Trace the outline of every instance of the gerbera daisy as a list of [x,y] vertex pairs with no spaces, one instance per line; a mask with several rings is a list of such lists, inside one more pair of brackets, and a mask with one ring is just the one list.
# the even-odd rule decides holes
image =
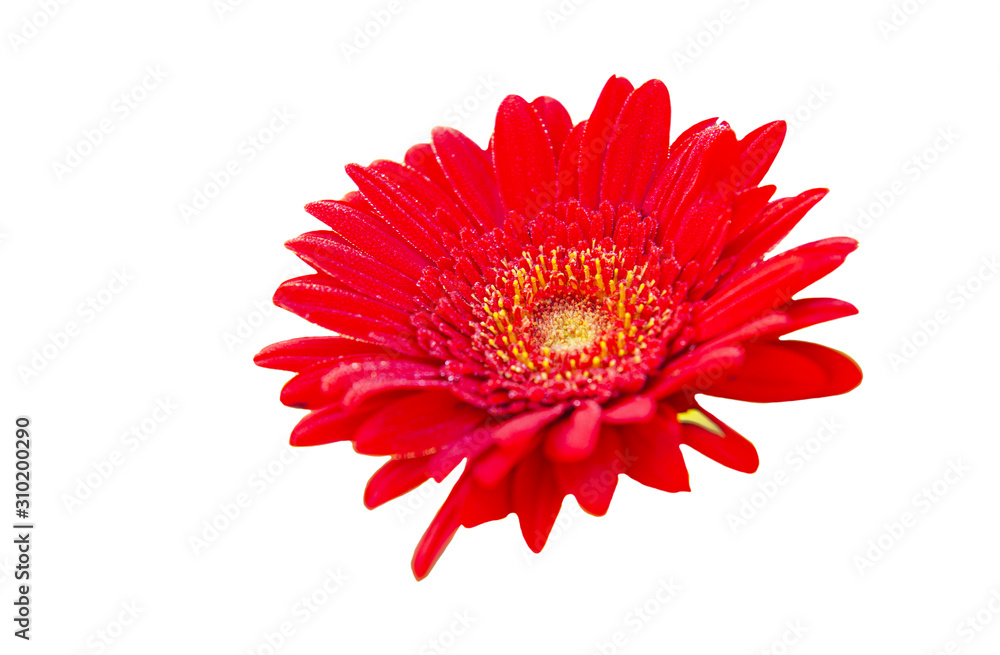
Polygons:
[[772,122],[739,139],[727,123],[707,119],[669,140],[670,105],[667,88],[655,79],[636,89],[624,78],[610,78],[588,120],[573,124],[565,108],[552,98],[506,97],[499,109],[491,142],[485,150],[455,129],[435,128],[430,143],[411,147],[402,163],[384,160],[345,169],[358,188],[339,200],[320,200],[305,207],[329,229],[302,234],[286,245],[317,272],[283,282],[274,296],[274,303],[335,333],[331,336],[294,339],[266,347],[255,359],[259,365],[296,373],[281,391],[283,404],[310,410],[292,431],[291,444],[302,447],[350,440],[359,454],[390,457],[369,481],[363,500],[372,509],[432,479],[440,482],[464,461],[461,475],[416,548],[411,567],[418,580],[426,576],[458,529],[516,514],[527,546],[540,552],[567,494],[592,515],[606,514],[620,473],[665,492],[690,490],[681,444],[735,470],[751,473],[759,466],[754,445],[697,403],[697,394],[757,402],[785,401],[841,394],[859,385],[862,372],[849,356],[821,345],[781,338],[797,329],[857,313],[846,301],[792,296],[835,269],[858,244],[850,238],[827,238],[769,257],[765,256],[827,192],[821,188],[773,201],[774,185],[758,186],[783,141],[785,123]]

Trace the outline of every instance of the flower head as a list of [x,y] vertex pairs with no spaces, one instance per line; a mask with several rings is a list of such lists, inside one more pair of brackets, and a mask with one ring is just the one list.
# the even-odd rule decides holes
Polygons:
[[494,134],[486,151],[455,129],[436,128],[429,143],[410,148],[403,163],[382,160],[346,169],[359,190],[305,207],[329,229],[300,235],[286,245],[317,272],[287,281],[275,292],[274,303],[336,333],[332,336],[295,339],[266,347],[256,358],[258,365],[295,372],[280,396],[286,405],[310,410],[292,432],[291,443],[301,447],[349,440],[360,454],[391,457],[368,482],[364,503],[373,508],[412,490],[429,479],[442,480],[465,460],[464,470],[418,545],[411,565],[418,580],[427,574],[460,526],[470,527],[517,513],[524,539],[535,553],[543,547],[566,495],[573,495],[584,511],[602,516],[608,509],[620,473],[668,493],[690,490],[681,444],[739,472],[755,472],[759,460],[752,444],[697,403],[696,394],[759,402],[787,401],[845,393],[860,384],[861,372],[850,357],[821,345],[781,338],[798,329],[856,313],[852,304],[829,298],[793,298],[805,287],[837,268],[857,245],[849,238],[829,238],[765,257],[827,191],[819,189],[773,201],[774,186],[758,186],[782,144],[784,122],[770,123],[739,139],[728,124],[711,118],[669,140],[670,104],[666,87],[655,79],[635,89],[625,78],[610,78],[589,119],[574,125],[564,107],[551,98],[506,97],[499,109]]

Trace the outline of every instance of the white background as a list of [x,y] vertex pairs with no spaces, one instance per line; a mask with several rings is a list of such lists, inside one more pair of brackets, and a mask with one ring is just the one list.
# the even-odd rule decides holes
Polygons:
[[[289,653],[914,653],[995,653],[1000,646],[1000,585],[996,414],[1000,280],[981,261],[1000,254],[996,201],[998,7],[996,3],[891,1],[581,2],[402,1],[386,27],[349,58],[344,49],[377,13],[385,18],[389,0],[348,3],[248,1],[224,11],[210,0],[158,4],[105,0],[60,4],[49,19],[35,0],[6,0],[3,11],[0,260],[3,344],[0,516],[13,518],[13,418],[27,414],[33,421],[33,641],[24,644],[5,617],[1,651],[43,653],[267,653],[284,621],[295,631],[274,652]],[[380,462],[355,455],[347,443],[282,454],[299,413],[277,402],[285,374],[253,367],[252,354],[269,342],[322,331],[268,305],[275,286],[300,270],[282,242],[319,225],[300,206],[351,190],[343,164],[399,157],[438,124],[451,124],[485,144],[504,94],[553,95],[581,121],[611,73],[666,81],[674,104],[672,134],[701,119],[721,115],[741,135],[774,118],[790,119],[790,137],[767,179],[785,196],[821,185],[833,190],[782,245],[849,233],[863,244],[841,269],[806,292],[851,300],[861,315],[800,333],[854,355],[866,371],[863,386],[845,397],[772,405],[706,400],[707,405],[755,442],[763,463],[755,476],[740,475],[687,450],[694,493],[670,496],[623,479],[606,518],[583,517],[571,498],[545,552],[530,557],[513,517],[459,534],[428,580],[416,583],[409,572],[410,553],[447,489],[432,486],[371,513],[360,502],[364,483]],[[0,616],[13,615],[13,534],[5,517],[0,550]],[[185,222],[181,210],[233,159],[240,171],[200,213]],[[191,542],[242,493],[250,503],[197,554]],[[277,111],[294,116],[251,159],[247,144]],[[77,145],[102,124],[112,128],[95,148]],[[79,149],[88,155],[61,175],[53,168]],[[746,502],[759,506],[744,525],[731,520]],[[322,591],[329,571],[346,578],[332,595]],[[303,614],[300,599],[313,594],[326,602]],[[120,95],[144,96],[125,116]],[[786,481],[769,497],[761,492],[776,475]],[[85,309],[91,297],[108,301],[97,314]],[[42,350],[55,355],[25,375]],[[135,426],[146,438],[123,437]]]

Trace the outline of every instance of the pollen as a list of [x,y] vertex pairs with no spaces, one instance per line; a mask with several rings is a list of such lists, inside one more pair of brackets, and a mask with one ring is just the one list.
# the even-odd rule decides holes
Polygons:
[[496,282],[477,295],[483,302],[471,344],[493,371],[491,388],[507,392],[512,400],[520,398],[535,402],[610,397],[620,389],[637,385],[662,359],[665,332],[671,311],[671,293],[662,293],[647,261],[637,260],[636,255],[592,242],[589,247],[542,247],[525,251],[497,271]]
[[535,343],[556,356],[583,350],[593,345],[614,326],[604,307],[586,298],[557,298],[543,300],[534,308],[532,331]]

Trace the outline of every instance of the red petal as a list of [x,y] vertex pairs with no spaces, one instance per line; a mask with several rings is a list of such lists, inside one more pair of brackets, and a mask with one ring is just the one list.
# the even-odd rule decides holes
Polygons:
[[344,168],[348,174],[385,222],[388,227],[393,230],[407,243],[430,261],[434,260],[447,254],[440,242],[441,231],[432,214],[428,215],[415,199],[406,192],[396,181],[374,167],[365,168],[352,164]]
[[668,363],[661,377],[657,379],[644,394],[657,399],[661,399],[684,390],[689,397],[698,393],[702,393],[721,377],[736,369],[742,361],[743,349],[737,346],[726,346],[717,348],[699,348]]
[[543,207],[555,202],[555,158],[551,143],[540,118],[533,108],[520,96],[508,96],[501,105],[497,115],[493,146],[493,157],[500,193],[506,210],[519,212],[527,216],[534,216]]
[[555,158],[558,161],[564,143],[573,126],[570,116],[564,106],[552,97],[542,96],[532,101],[531,105],[540,117],[549,136]]
[[627,424],[647,421],[655,415],[657,408],[657,403],[655,399],[647,395],[640,395],[631,397],[617,404],[606,409],[601,417],[603,422],[607,424]]
[[586,124],[579,148],[578,174],[579,180],[579,198],[582,205],[589,209],[596,209],[598,205],[606,150],[619,115],[628,97],[633,91],[634,87],[627,79],[613,76],[607,81]]
[[414,279],[419,279],[422,270],[428,260],[386,232],[384,226],[375,218],[346,204],[335,201],[320,201],[306,205],[307,212],[327,224],[339,236],[357,249],[386,264]]
[[706,131],[717,126],[720,122],[718,117],[713,117],[702,121],[691,126],[685,130],[676,138],[671,146],[671,150],[679,151],[689,147],[692,141]]
[[779,309],[791,302],[794,294],[833,271],[842,264],[847,255],[858,246],[855,240],[843,237],[835,237],[800,246],[771,258],[750,269],[710,297],[696,312],[694,318],[698,340],[703,341],[726,332],[766,311]]
[[478,460],[475,472],[477,481],[487,486],[495,485],[512,470],[533,447],[536,442],[535,438],[545,426],[558,418],[565,411],[566,405],[561,403],[552,407],[523,414],[510,419],[492,433],[492,440],[497,446]]
[[544,443],[544,453],[550,460],[560,462],[570,462],[582,460],[590,456],[596,449],[601,422],[602,407],[592,400],[587,400],[574,410],[572,414],[558,421],[549,428],[547,437]]
[[808,298],[795,300],[781,311],[789,318],[789,322],[779,330],[765,335],[771,337],[779,336],[817,324],[857,314],[859,310],[852,304],[838,299],[828,298]]
[[566,407],[563,402],[553,406],[532,412],[518,415],[508,420],[494,432],[494,442],[503,449],[520,449],[544,427],[562,415]]
[[370,418],[358,428],[354,441],[357,452],[368,455],[419,455],[426,454],[448,444],[474,429],[483,419],[482,411],[471,407],[456,398],[449,391],[433,390],[409,395],[392,403]]
[[427,472],[429,457],[419,457],[410,459],[396,458],[390,460],[377,470],[367,483],[364,496],[364,503],[367,508],[372,509],[397,498],[415,489],[425,482],[430,478]]
[[753,444],[730,427],[708,412],[700,408],[725,434],[724,438],[697,425],[686,423],[682,425],[682,443],[693,448],[702,454],[727,467],[745,473],[752,473],[756,471],[759,465],[759,457]]
[[343,337],[331,336],[333,337],[309,337],[292,339],[270,345],[262,349],[254,358],[255,364],[265,368],[298,372],[316,363],[359,354],[385,354],[385,349],[380,346]]
[[431,219],[433,223],[441,223],[443,218],[445,227],[454,232],[462,228],[473,227],[463,211],[446,191],[450,186],[441,187],[422,173],[410,167],[388,160],[377,160],[368,168],[380,173],[395,182],[408,200],[414,203],[421,214]]
[[283,282],[275,292],[273,300],[275,304],[302,317],[311,322],[344,335],[364,340],[377,333],[386,335],[408,337],[412,332],[408,315],[393,307],[369,298],[332,286],[330,279],[319,275],[298,277]]
[[[777,189],[772,184],[743,190],[736,194],[732,202],[732,223],[730,233],[734,240],[750,226],[758,222],[761,214]],[[739,255],[732,249],[731,242],[726,247],[724,256]]]
[[[660,234],[661,240],[674,243],[675,256],[681,264],[688,263],[702,247],[705,241],[713,242],[707,235],[719,236],[716,231],[724,228],[731,214],[733,192],[726,189],[723,181],[727,165],[734,160],[736,145],[735,135],[726,123],[721,123],[695,138],[689,150],[686,161],[678,162],[676,174],[680,186],[669,191],[662,188],[663,176],[659,179],[646,199],[660,195],[662,199],[652,211],[664,221]],[[669,161],[662,170],[669,171],[673,168]]]
[[320,362],[304,370],[290,379],[281,389],[280,400],[285,406],[307,409],[314,409],[328,405],[339,400],[338,396],[324,392],[322,385],[322,378],[330,370],[331,366],[329,362]]
[[851,304],[837,299],[827,298],[811,298],[794,300],[779,311],[771,312],[744,324],[734,330],[705,343],[702,347],[711,348],[748,340],[756,341],[773,339],[810,326],[848,316],[857,314],[858,310]]
[[347,408],[334,405],[311,412],[299,421],[291,433],[290,444],[297,447],[314,446],[353,439],[358,427],[374,413],[389,402],[389,398],[369,404]]
[[723,256],[735,256],[734,271],[749,267],[767,253],[790,232],[793,227],[804,217],[806,213],[829,192],[825,189],[812,189],[792,198],[782,199],[769,204],[760,214],[756,221],[733,239],[726,246]]
[[743,364],[731,379],[718,382],[705,392],[709,395],[753,402],[778,402],[823,397],[845,393],[857,387],[862,379],[862,373],[856,362],[845,354],[815,343],[796,341],[770,341],[744,345],[746,353]]
[[564,495],[558,488],[551,471],[539,451],[537,451],[519,464],[513,475],[511,493],[512,505],[518,516],[522,534],[528,547],[535,553],[540,552],[545,544],[560,510]]
[[322,378],[323,392],[343,396],[343,405],[358,404],[363,398],[348,398],[346,394],[353,394],[355,388],[359,383],[370,382],[377,383],[387,381],[425,382],[438,377],[440,369],[439,364],[413,360],[408,358],[392,357],[383,354],[379,356],[371,356],[338,362],[331,366],[326,366],[326,371]]
[[461,522],[464,527],[471,528],[487,522],[504,518],[514,510],[511,504],[511,484],[512,478],[508,476],[499,481],[496,485],[490,486],[481,485],[472,477],[469,493],[461,514]]
[[493,166],[486,153],[462,133],[450,128],[438,128],[432,131],[433,148],[440,165],[456,194],[470,216],[484,228],[497,226],[503,223],[505,214],[495,180]]
[[601,430],[597,448],[589,458],[581,462],[563,463],[554,466],[555,473],[562,489],[575,497],[582,510],[596,516],[603,516],[607,512],[618,482],[618,476],[626,471],[631,463],[631,456],[624,452],[618,429],[612,426],[604,425]]
[[355,381],[347,392],[343,394],[342,403],[346,406],[365,402],[384,394],[389,394],[401,391],[412,391],[436,389],[451,389],[452,385],[447,380],[435,379],[427,379],[431,376],[422,377],[404,372],[399,372],[375,377],[371,377]]
[[710,126],[693,136],[682,146],[674,145],[670,149],[668,158],[647,195],[642,207],[646,214],[659,217],[662,222],[661,232],[668,238],[679,229],[687,209],[703,190],[703,185],[708,175],[717,170],[716,153],[720,147],[735,145],[735,136],[728,124],[721,123]]
[[557,175],[557,200],[563,202],[577,198],[579,190],[578,181],[578,172],[580,153],[580,146],[586,126],[586,120],[574,126],[567,138],[564,146],[560,154]]
[[449,194],[453,191],[451,185],[440,166],[435,155],[433,147],[428,143],[414,145],[405,153],[404,163],[433,181],[441,190]]
[[643,85],[628,97],[618,118],[608,145],[604,165],[600,201],[610,201],[615,207],[626,201],[637,207],[641,206],[647,191],[659,167],[666,158],[669,144],[670,102],[666,86],[660,80],[651,80]]
[[761,181],[773,162],[782,144],[786,134],[786,126],[785,121],[776,121],[762,126],[748,134],[739,142],[740,150],[737,173],[732,176],[728,181],[738,188],[744,188],[756,186]]
[[456,484],[422,537],[415,550],[411,565],[415,577],[418,581],[424,579],[430,572],[451,541],[460,526],[460,515],[467,496],[469,487],[467,476],[463,475]]
[[339,242],[332,232],[310,232],[288,241],[285,245],[307,263],[360,293],[402,309],[416,309],[414,298],[419,292],[414,280],[392,268]]
[[673,410],[661,406],[661,412],[651,421],[634,425],[625,433],[624,442],[627,448],[634,449],[634,460],[625,473],[642,484],[668,492],[690,491],[688,473],[679,446],[681,442],[681,427]]

